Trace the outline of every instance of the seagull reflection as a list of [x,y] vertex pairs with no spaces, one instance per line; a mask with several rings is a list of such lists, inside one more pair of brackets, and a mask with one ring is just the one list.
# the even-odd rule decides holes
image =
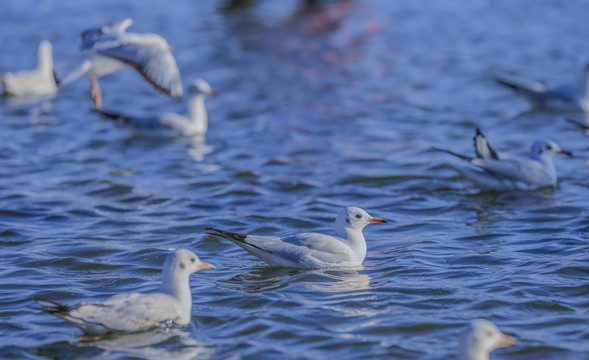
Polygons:
[[308,287],[313,290],[328,292],[343,292],[369,289],[371,278],[369,275],[360,273],[358,271],[346,269],[347,270],[316,270],[309,273],[315,278],[309,281],[304,278],[300,280]]
[[[52,358],[58,358],[64,353],[76,353],[81,357],[88,359],[123,358],[162,359],[174,359],[178,360],[200,358],[209,358],[213,353],[213,348],[190,337],[190,332],[179,328],[168,327],[142,332],[116,335],[99,341],[61,342],[49,344],[39,348],[29,349],[30,353],[39,354]],[[101,352],[89,351],[93,349],[103,350]]]
[[358,270],[352,269],[325,269],[307,270],[291,268],[267,267],[257,267],[252,269],[250,273],[238,275],[228,280],[228,283],[237,285],[238,290],[249,293],[258,293],[275,290],[287,287],[296,283],[302,284],[312,290],[327,292],[342,292],[362,290],[370,288],[371,277],[358,271],[364,268],[359,265]]
[[189,138],[189,142],[188,155],[197,162],[202,162],[205,156],[213,151],[212,147],[206,144],[205,137],[204,135],[195,135]]

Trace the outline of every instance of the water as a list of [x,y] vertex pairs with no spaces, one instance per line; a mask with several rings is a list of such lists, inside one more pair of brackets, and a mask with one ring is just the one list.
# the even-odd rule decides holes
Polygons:
[[[250,11],[221,11],[221,1],[159,1],[43,2],[26,0],[6,2],[0,15],[1,71],[33,67],[38,41],[52,40],[56,62],[77,54],[77,34],[83,29],[128,16],[136,20],[131,31],[162,33],[173,47],[185,82],[196,77],[206,78],[220,95],[208,101],[210,128],[205,140],[163,140],[136,136],[90,112],[89,82],[85,78],[62,89],[52,101],[30,105],[1,102],[0,161],[0,273],[0,354],[6,358],[42,358],[381,359],[454,359],[459,334],[471,318],[486,317],[520,340],[516,346],[494,352],[495,359],[589,359],[588,303],[588,137],[564,121],[568,116],[580,120],[584,114],[531,111],[527,102],[491,82],[495,73],[556,84],[578,81],[589,55],[587,19],[589,3],[582,1],[354,1],[320,14],[301,12],[299,1],[262,1]],[[73,303],[86,299],[102,299],[122,291],[149,291],[158,287],[163,260],[172,247],[188,247],[218,268],[192,276],[194,302],[192,326],[87,343],[78,341],[79,330],[29,307],[33,296]],[[200,227],[207,225],[245,233],[284,234],[300,231],[330,232],[336,213],[352,204],[393,222],[365,228],[369,251],[362,271],[301,271],[270,268],[232,244],[204,234]],[[472,155],[472,137],[478,125],[499,150],[524,155],[535,138],[552,137],[577,157],[555,159],[560,181],[557,189],[505,194],[479,192],[452,169],[450,155],[430,151],[433,145]],[[131,70],[101,79],[105,109],[139,114],[158,110],[183,110],[183,104],[159,94]]]

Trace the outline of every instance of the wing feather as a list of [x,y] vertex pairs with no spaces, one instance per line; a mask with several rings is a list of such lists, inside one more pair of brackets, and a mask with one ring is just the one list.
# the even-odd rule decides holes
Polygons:
[[123,44],[118,46],[101,49],[96,49],[98,54],[110,57],[125,63],[133,67],[149,82],[158,90],[172,97],[182,97],[183,89],[180,74],[175,60],[171,53],[156,46],[129,44]]

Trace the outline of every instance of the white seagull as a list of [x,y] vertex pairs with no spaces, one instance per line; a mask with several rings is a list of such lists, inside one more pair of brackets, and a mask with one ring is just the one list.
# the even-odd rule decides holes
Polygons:
[[38,49],[38,59],[37,68],[31,70],[27,70],[11,73],[5,73],[0,76],[0,83],[3,87],[3,93],[8,96],[23,97],[37,97],[51,95],[57,91],[57,87],[53,72],[52,44],[45,40],[40,43]]
[[138,117],[107,111],[96,109],[97,112],[124,125],[129,127],[137,132],[162,136],[187,136],[202,135],[206,133],[208,127],[207,114],[205,103],[205,98],[215,96],[216,93],[207,82],[201,79],[197,79],[188,88],[187,113],[183,115],[174,113],[161,113],[150,116]]
[[253,255],[273,266],[311,269],[324,268],[349,268],[361,266],[365,258],[367,249],[362,230],[366,225],[373,223],[388,223],[384,219],[372,216],[362,209],[357,207],[347,207],[340,212],[335,222],[335,236],[324,235],[317,233],[301,233],[283,237],[275,236],[259,236],[234,233],[209,227],[203,227],[210,234],[229,239]]
[[205,262],[201,262],[197,255],[191,251],[184,249],[177,249],[167,257],[164,265],[162,285],[160,291],[155,293],[127,293],[115,295],[104,301],[84,302],[75,306],[69,306],[42,299],[34,299],[43,307],[42,310],[54,315],[78,327],[90,335],[100,335],[119,332],[135,332],[145,330],[157,326],[163,322],[172,321],[180,325],[188,325],[191,319],[192,297],[189,281],[189,275],[201,269],[215,269],[213,265]]
[[55,70],[56,77],[60,86],[64,85],[83,76],[88,76],[92,84],[92,95],[97,109],[101,107],[102,97],[97,78],[127,67],[133,67],[149,82],[157,89],[172,97],[181,97],[183,92],[180,74],[175,60],[172,54],[173,49],[161,36],[151,33],[127,33],[126,29],[132,24],[132,20],[128,18],[98,28],[84,31],[80,36],[81,40],[81,56],[68,62],[57,64]]
[[433,148],[435,150],[446,152],[465,160],[476,167],[456,167],[461,173],[472,181],[483,190],[509,191],[518,190],[533,190],[549,186],[556,187],[557,181],[557,173],[552,160],[556,154],[562,154],[573,156],[570,152],[562,149],[552,140],[535,141],[531,148],[529,158],[516,157],[500,153],[492,147],[479,129],[477,127],[474,141],[476,157],[464,156],[445,149]]
[[471,322],[469,327],[462,337],[459,344],[460,360],[489,360],[489,356],[490,352],[498,348],[511,346],[515,344],[515,338],[503,333],[490,321],[483,319],[476,319]]
[[529,84],[521,84],[502,78],[496,76],[494,80],[499,84],[511,88],[528,99],[534,107],[552,110],[582,110],[589,111],[589,99],[588,95],[589,79],[589,64],[585,66],[584,81],[582,84],[574,85],[564,85],[552,88],[547,88],[542,84],[537,82]]

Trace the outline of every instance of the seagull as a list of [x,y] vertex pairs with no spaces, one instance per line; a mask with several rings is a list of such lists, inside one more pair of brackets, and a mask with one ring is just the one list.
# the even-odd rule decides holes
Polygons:
[[40,305],[42,310],[58,317],[80,328],[87,334],[96,336],[120,332],[135,332],[150,329],[164,322],[172,321],[180,325],[188,325],[191,319],[192,297],[189,281],[189,275],[201,269],[214,269],[215,267],[211,264],[201,261],[195,253],[186,249],[177,249],[168,256],[164,264],[162,285],[160,292],[152,293],[127,293],[115,295],[104,301],[98,301],[84,302],[75,306],[70,306],[43,299],[33,299]]
[[459,344],[460,358],[462,360],[489,360],[489,353],[498,348],[511,346],[515,344],[515,338],[501,332],[491,321],[483,319],[476,319],[471,322],[470,326],[461,339]]
[[151,116],[143,117],[135,117],[114,112],[109,112],[98,109],[94,110],[108,118],[112,119],[129,127],[138,132],[166,136],[187,136],[202,135],[206,133],[208,124],[207,121],[207,113],[205,105],[205,97],[215,97],[216,93],[207,82],[201,79],[197,79],[188,88],[187,113],[183,115],[172,113],[162,113]]
[[38,45],[38,63],[36,68],[32,70],[27,70],[11,73],[5,73],[0,76],[0,83],[3,87],[3,92],[5,96],[24,97],[35,97],[51,95],[57,91],[57,87],[53,72],[52,44],[48,41],[44,40]]
[[589,85],[589,64],[585,66],[584,83],[581,85],[565,85],[552,88],[546,88],[542,83],[521,84],[499,77],[494,78],[495,82],[499,84],[510,88],[514,90],[518,93],[526,97],[535,107],[552,110],[582,110],[589,111],[589,98],[587,95],[587,88]]
[[531,147],[529,158],[515,157],[498,152],[491,146],[481,131],[477,127],[474,141],[476,157],[464,156],[445,149],[433,148],[434,150],[446,152],[464,160],[477,167],[456,167],[460,172],[483,190],[510,191],[517,190],[535,190],[547,186],[556,187],[557,181],[556,170],[552,161],[554,156],[561,154],[572,156],[571,152],[562,149],[552,140],[535,141]]
[[82,76],[89,76],[92,86],[92,95],[96,108],[100,108],[102,103],[102,97],[97,78],[127,67],[133,67],[149,82],[158,90],[172,97],[181,97],[183,90],[179,71],[175,60],[172,54],[173,48],[159,35],[151,33],[127,33],[126,29],[132,24],[132,20],[128,18],[98,28],[84,31],[80,34],[82,55],[70,61],[62,63],[56,65],[55,73],[60,87]]
[[372,216],[362,209],[357,207],[348,207],[341,210],[335,222],[335,236],[325,235],[317,233],[301,233],[283,237],[275,236],[259,236],[234,233],[210,227],[203,227],[209,234],[228,239],[240,246],[250,253],[272,266],[310,269],[325,268],[349,268],[361,266],[365,258],[367,249],[362,230],[366,225],[373,223],[388,223],[385,219]]

